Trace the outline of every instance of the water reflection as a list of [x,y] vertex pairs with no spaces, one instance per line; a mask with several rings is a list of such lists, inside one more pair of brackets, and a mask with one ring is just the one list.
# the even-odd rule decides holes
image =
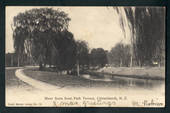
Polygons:
[[107,84],[105,85],[112,84],[111,86],[117,87],[122,88],[120,87],[125,88],[123,87],[130,88],[140,88],[149,89],[156,88],[164,84],[166,82],[163,80],[156,80],[146,79],[130,78],[126,77],[110,76],[106,75],[100,76],[102,75],[97,76],[95,75],[91,75],[85,74],[87,75],[83,75],[82,77],[90,80],[95,81],[105,82]]

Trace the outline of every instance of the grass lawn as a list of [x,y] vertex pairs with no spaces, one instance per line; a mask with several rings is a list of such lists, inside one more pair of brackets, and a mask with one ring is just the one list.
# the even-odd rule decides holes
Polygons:
[[[34,79],[38,80],[51,84],[56,85],[60,87],[71,87],[78,88],[82,87],[87,88],[94,88],[92,87],[97,88],[97,87],[100,88],[104,88],[121,87],[119,86],[121,85],[116,82],[122,82],[120,81],[114,81],[110,82],[102,81],[95,81],[86,79],[79,76],[69,75],[60,75],[54,72],[37,71],[33,70],[35,71],[29,70],[31,69],[27,69],[23,71],[25,72],[24,73],[28,76]],[[125,82],[124,84],[121,84],[124,88],[125,84]]]

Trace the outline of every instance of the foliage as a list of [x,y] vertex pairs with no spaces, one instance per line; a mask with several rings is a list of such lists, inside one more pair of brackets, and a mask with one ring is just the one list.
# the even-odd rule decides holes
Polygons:
[[89,53],[89,50],[87,42],[79,40],[75,42],[77,43],[76,44],[77,56],[77,60],[79,60],[79,64],[82,65],[88,65],[89,63],[89,55],[88,57]]
[[14,32],[13,36],[14,40],[14,46],[16,53],[22,57],[23,54],[27,54],[27,55],[32,57],[38,64],[39,62],[40,68],[41,68],[47,64],[48,64],[52,65],[52,60],[56,62],[53,64],[58,66],[60,65],[59,69],[66,69],[72,67],[75,61],[73,57],[75,57],[75,43],[73,35],[67,30],[70,19],[66,13],[62,11],[58,10],[54,10],[51,8],[41,8],[39,9],[34,9],[26,11],[23,13],[18,14],[14,19]]
[[126,66],[126,67],[130,66],[130,45],[125,45],[121,43],[118,43],[115,47],[114,46],[108,54],[109,65],[110,64],[111,64],[115,66]]
[[126,18],[128,21],[129,28],[131,31],[131,38],[133,47],[133,51],[132,55],[136,56],[135,57],[136,64],[141,66],[144,65],[151,65],[153,61],[155,61],[159,62],[159,64],[165,60],[165,8],[158,7],[152,8],[154,7],[124,7],[123,10],[124,11],[126,16],[124,16],[122,12],[122,8],[116,8],[117,13],[120,15],[120,23],[123,31],[126,32],[125,28]]
[[93,66],[101,66],[101,67],[105,66],[106,63],[107,65],[107,52],[102,48],[98,48],[96,49],[92,49],[90,55],[90,64]]

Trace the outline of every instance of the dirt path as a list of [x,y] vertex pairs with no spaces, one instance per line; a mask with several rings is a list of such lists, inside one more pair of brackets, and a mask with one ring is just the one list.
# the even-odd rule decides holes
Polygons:
[[33,79],[25,75],[23,71],[25,69],[18,69],[17,71],[16,69],[15,75],[21,80],[34,87],[41,90],[55,90],[59,88],[61,88],[53,85],[51,85],[50,84],[40,81],[39,81],[35,79]]

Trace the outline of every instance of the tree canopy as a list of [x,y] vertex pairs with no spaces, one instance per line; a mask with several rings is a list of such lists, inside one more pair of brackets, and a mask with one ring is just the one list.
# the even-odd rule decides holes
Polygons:
[[89,55],[88,57],[89,53],[89,50],[87,42],[79,40],[75,42],[77,43],[76,44],[77,48],[76,47],[77,53],[77,60],[79,60],[79,64],[82,65],[88,65],[89,63]]
[[[50,58],[51,59],[56,60],[55,65],[60,64],[64,64],[65,66],[61,65],[60,69],[63,69],[67,67],[72,67],[74,61],[75,53],[76,55],[75,48],[75,43],[74,38],[72,33],[68,31],[69,20],[70,21],[71,20],[65,12],[58,10],[54,10],[51,8],[41,8],[39,9],[33,9],[23,12],[25,13],[20,13],[16,16],[14,18],[14,22],[13,26],[14,30],[13,36],[14,40],[14,47],[17,54],[21,56],[25,53],[39,63],[40,67],[47,64],[51,64]],[[73,58],[73,60],[67,60],[70,58],[64,58],[67,57]]]
[[92,49],[90,55],[90,64],[93,66],[101,66],[101,67],[105,66],[105,63],[106,65],[108,61],[107,60],[107,52],[102,48],[98,48],[96,49]]

